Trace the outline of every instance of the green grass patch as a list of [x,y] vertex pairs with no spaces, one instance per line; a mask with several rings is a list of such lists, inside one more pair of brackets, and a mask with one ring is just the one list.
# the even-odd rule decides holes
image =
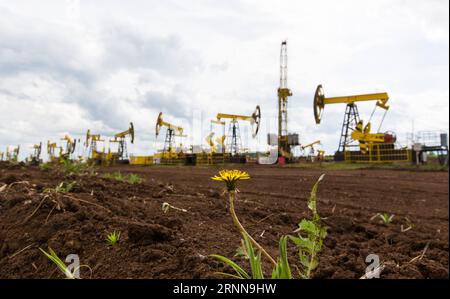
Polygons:
[[109,173],[105,173],[102,177],[106,179],[119,181],[121,182],[125,182],[131,184],[140,184],[144,181],[139,175],[135,174],[124,175],[119,171],[120,172]]

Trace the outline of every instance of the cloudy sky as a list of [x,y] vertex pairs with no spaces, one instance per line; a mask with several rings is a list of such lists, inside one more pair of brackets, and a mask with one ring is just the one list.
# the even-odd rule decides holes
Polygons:
[[[81,139],[88,128],[107,137],[126,129],[130,121],[134,121],[137,138],[130,151],[138,155],[152,154],[158,148],[163,136],[155,140],[154,127],[157,115],[161,110],[166,120],[183,126],[188,135],[183,144],[201,144],[210,129],[210,120],[219,112],[251,115],[257,104],[261,106],[263,120],[260,135],[254,140],[247,137],[251,130],[249,124],[241,123],[244,145],[254,150],[266,150],[266,133],[276,131],[277,100],[276,92],[279,82],[279,54],[281,41],[287,38],[289,59],[288,86],[294,94],[289,101],[289,131],[299,133],[301,144],[321,139],[323,148],[332,154],[337,147],[345,105],[326,107],[321,125],[315,125],[311,102],[316,86],[322,83],[327,97],[386,91],[390,95],[390,107],[380,131],[395,131],[402,143],[406,143],[406,133],[413,131],[436,130],[449,131],[449,4],[448,0],[306,1],[217,0],[213,1],[94,1],[72,0],[44,1],[0,0],[0,152],[8,145],[22,144],[22,158],[34,143],[59,140],[66,132]],[[367,120],[372,112],[374,103],[359,104],[361,118]],[[383,111],[375,111],[372,128],[377,129]]]

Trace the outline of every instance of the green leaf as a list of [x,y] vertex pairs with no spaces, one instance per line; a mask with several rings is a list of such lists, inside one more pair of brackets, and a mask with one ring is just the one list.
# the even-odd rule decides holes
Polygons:
[[245,247],[244,240],[241,239],[241,244],[236,250],[236,255],[235,253],[234,257],[245,257],[243,258],[248,259],[248,255]]
[[277,267],[279,267],[278,278],[285,279],[291,279],[292,275],[290,267],[287,256],[287,243],[288,237],[283,235],[280,239],[279,244],[280,256],[278,260]]
[[299,228],[295,231],[303,231],[314,236],[319,235],[319,229],[316,224],[312,221],[306,219],[302,219],[300,223],[299,224]]
[[310,265],[310,261],[309,257],[302,252],[299,252],[299,256],[300,262],[305,268],[308,268]]
[[307,238],[304,238],[300,236],[296,237],[292,236],[289,236],[291,240],[295,243],[297,247],[303,251],[310,253],[313,251],[314,247],[314,242]]
[[244,240],[244,242],[249,259],[251,268],[252,276],[253,279],[263,279],[264,277],[262,270],[261,263],[261,254],[259,251],[258,255],[255,255],[255,252],[252,244],[250,240],[247,235],[243,234]]
[[255,261],[255,268],[256,272],[253,275],[255,279],[264,279],[264,276],[262,268],[261,253],[262,252],[258,251]]
[[40,248],[39,248],[42,253],[49,259],[56,264],[56,265],[63,273],[68,279],[75,279],[74,275],[73,275],[65,264],[50,247],[48,248],[50,253],[48,253],[42,249]]
[[322,174],[314,185],[311,192],[309,201],[308,202],[308,207],[313,213],[315,216],[317,213],[317,207],[316,209],[317,198],[316,196],[318,188],[319,183],[322,181],[325,175],[326,174]]
[[226,264],[235,270],[239,277],[246,279],[250,279],[250,275],[238,265],[236,263],[229,259],[223,256],[215,254],[210,255],[210,256],[219,260]]

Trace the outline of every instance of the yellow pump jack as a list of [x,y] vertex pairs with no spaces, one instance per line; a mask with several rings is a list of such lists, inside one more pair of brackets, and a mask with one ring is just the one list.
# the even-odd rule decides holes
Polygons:
[[161,153],[155,155],[155,157],[166,159],[175,159],[179,158],[182,153],[176,153],[174,146],[175,141],[175,137],[186,137],[188,136],[183,134],[184,130],[181,126],[177,126],[163,120],[163,116],[162,112],[160,112],[157,119],[155,129],[155,133],[156,139],[159,134],[162,127],[166,127],[166,135],[165,140],[164,147]]
[[388,103],[389,97],[386,92],[380,93],[364,94],[347,96],[333,97],[325,97],[322,85],[318,85],[315,94],[313,103],[314,115],[316,123],[319,124],[321,121],[324,109],[326,105],[343,103],[346,104],[346,111],[342,127],[339,147],[337,152],[342,152],[346,150],[352,140],[358,141],[361,153],[367,153],[368,146],[372,143],[395,143],[396,139],[395,134],[391,132],[381,133],[371,133],[371,125],[370,121],[364,126],[363,122],[359,117],[359,113],[356,104],[357,102],[376,101],[376,106],[384,110],[385,112],[383,119],[389,107]]

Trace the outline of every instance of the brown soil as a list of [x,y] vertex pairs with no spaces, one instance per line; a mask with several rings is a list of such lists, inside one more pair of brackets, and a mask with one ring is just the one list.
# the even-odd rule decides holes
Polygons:
[[[222,192],[223,185],[209,178],[218,172],[219,167],[155,167],[121,166],[99,169],[100,172],[138,173],[146,181],[135,185],[94,176],[77,176],[67,177],[53,170],[43,171],[36,167],[0,163],[0,278],[36,278],[63,277],[38,249],[50,247],[63,257],[69,254],[78,254],[82,263],[92,267],[92,278],[218,278],[217,271],[233,272],[208,256],[214,252],[233,258],[240,240],[227,209],[227,201]],[[320,264],[313,278],[360,278],[365,272],[367,254],[377,254],[386,267],[382,273],[381,278],[449,278],[449,221],[448,172],[421,172],[390,170],[332,170],[268,167],[253,165],[235,167],[249,172],[252,178],[239,184],[240,193],[236,206],[238,216],[251,235],[273,255],[277,255],[279,238],[284,234],[292,234],[301,218],[310,216],[306,204],[312,186],[322,172],[327,173],[318,191],[318,209],[329,229],[320,258]],[[62,181],[77,181],[75,187],[68,195],[56,194],[45,197],[44,188],[57,186]],[[391,224],[385,225],[370,217],[379,212],[396,214]],[[120,242],[115,246],[107,246],[105,240],[106,234],[115,230],[122,233]],[[163,202],[189,210],[185,213],[174,209],[164,214],[161,208]],[[289,254],[292,265],[298,264],[295,248],[291,243]],[[406,217],[413,223],[413,228],[401,233],[401,226],[408,227]],[[90,271],[82,268],[82,278],[90,278]],[[235,257],[239,263],[248,266],[243,258]],[[411,260],[422,254],[428,243],[428,247],[421,259]]]

